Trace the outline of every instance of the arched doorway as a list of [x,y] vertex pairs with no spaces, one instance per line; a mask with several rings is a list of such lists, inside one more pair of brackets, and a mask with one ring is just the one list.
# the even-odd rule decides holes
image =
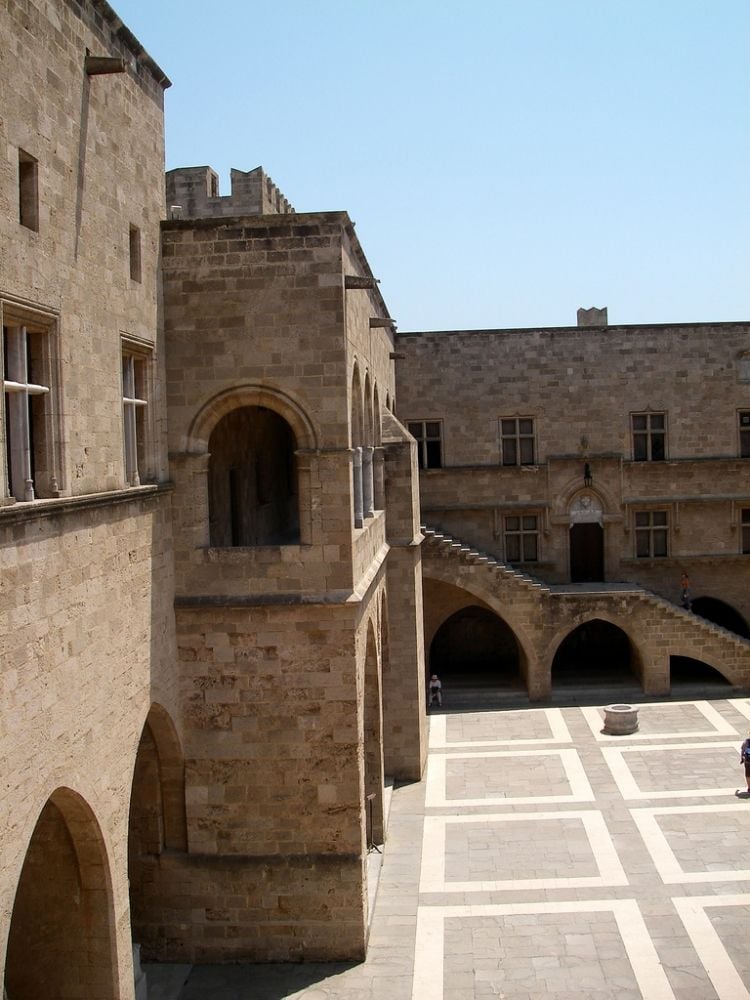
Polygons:
[[593,619],[578,626],[559,645],[552,664],[552,686],[570,686],[591,684],[613,686],[636,683],[641,684],[635,651],[626,633],[616,625],[601,619]]
[[604,546],[603,513],[601,503],[593,494],[587,493],[577,496],[570,508],[570,532],[569,537],[570,559],[570,578],[572,582],[595,582],[604,580]]
[[209,437],[209,500],[211,545],[217,547],[278,545],[299,543],[300,538],[298,493],[295,451],[297,446],[294,432],[281,416],[264,406],[243,406],[229,412],[217,424]]
[[187,847],[183,759],[178,739],[169,715],[161,706],[153,705],[145,722],[136,757],[131,794],[128,841],[128,866],[132,936],[141,946],[143,959],[159,958],[160,932],[162,910],[160,903],[160,857],[164,849],[185,851]]
[[471,605],[456,612],[444,621],[435,634],[430,647],[429,664],[430,673],[437,673],[447,688],[501,688],[526,690],[522,679],[519,644],[510,626],[489,609]]
[[742,615],[730,605],[718,599],[710,597],[699,597],[692,601],[691,609],[694,613],[722,627],[727,629],[744,638],[750,638],[750,627]]
[[58,1000],[70,997],[93,997],[110,1000],[120,995],[116,990],[116,954],[109,868],[100,829],[88,805],[71,789],[59,788],[48,800],[40,814],[28,846],[15,897],[8,940],[5,971],[5,993],[13,1000]]

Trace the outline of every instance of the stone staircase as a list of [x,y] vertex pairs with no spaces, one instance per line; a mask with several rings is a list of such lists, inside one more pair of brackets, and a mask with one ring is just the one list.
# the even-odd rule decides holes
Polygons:
[[711,663],[732,683],[750,686],[750,641],[683,608],[635,583],[626,582],[561,585],[550,585],[516,569],[496,557],[480,551],[446,534],[422,525],[424,555],[446,566],[450,562],[455,568],[455,583],[460,586],[474,579],[483,592],[496,598],[509,612],[509,624],[515,609],[522,606],[520,619],[529,624],[536,623],[537,634],[563,626],[567,620],[572,627],[586,617],[598,617],[603,612],[615,610],[619,619],[628,621],[636,633],[644,636],[654,652],[662,645],[666,654],[688,656]]

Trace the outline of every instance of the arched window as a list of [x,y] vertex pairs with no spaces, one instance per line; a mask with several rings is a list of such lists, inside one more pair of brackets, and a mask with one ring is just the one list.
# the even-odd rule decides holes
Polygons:
[[213,429],[209,441],[209,497],[211,545],[215,547],[277,545],[300,543],[295,436],[287,422],[275,412],[263,406],[244,406],[227,413]]

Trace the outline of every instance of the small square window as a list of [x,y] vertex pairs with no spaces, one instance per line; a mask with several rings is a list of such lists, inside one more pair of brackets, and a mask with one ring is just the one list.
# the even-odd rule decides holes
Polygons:
[[130,279],[136,282],[141,282],[141,232],[139,228],[130,224],[129,231],[129,245]]
[[501,442],[501,462],[503,466],[526,465],[531,465],[535,464],[534,423],[533,418],[501,418],[500,422]]
[[122,360],[122,374],[125,478],[129,485],[136,486],[148,478],[149,430],[149,415],[148,410],[150,367],[151,355],[144,349],[136,349],[125,343],[123,347]]
[[538,519],[536,515],[511,515],[504,518],[505,560],[510,563],[529,562],[537,562],[539,557],[539,542]]
[[638,461],[663,461],[666,456],[665,444],[666,440],[666,422],[664,413],[641,413],[631,415],[631,419],[633,450],[633,460]]
[[634,521],[635,529],[636,557],[641,558],[659,558],[668,556],[668,516],[667,511],[644,511],[636,512]]
[[741,511],[741,550],[743,554],[750,554],[750,508],[743,508]]
[[19,149],[18,154],[18,182],[19,204],[19,218],[20,224],[34,231],[38,231],[39,227],[38,194],[38,161],[28,153]]
[[25,311],[17,319],[10,308],[5,307],[2,331],[2,351],[3,421],[0,428],[4,461],[0,480],[4,480],[4,494],[22,502],[59,495],[58,455],[60,447],[59,432],[54,415],[56,411],[54,403],[53,360],[56,344],[52,319],[44,316],[37,317]]
[[750,411],[740,411],[738,415],[740,447],[740,457],[750,457]]
[[417,440],[417,449],[418,465],[420,469],[442,468],[442,430],[440,421],[431,420],[429,421],[409,421],[408,426],[409,433]]

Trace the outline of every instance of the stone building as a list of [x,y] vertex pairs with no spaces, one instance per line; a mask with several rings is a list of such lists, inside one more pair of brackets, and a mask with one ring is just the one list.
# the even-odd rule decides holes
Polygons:
[[0,194],[3,405],[0,409],[0,756],[0,951],[5,992],[10,999],[131,997],[143,988],[134,940],[149,958],[196,960],[355,958],[364,955],[368,923],[367,846],[384,841],[384,777],[419,779],[425,756],[420,550],[415,443],[394,416],[394,327],[346,214],[297,214],[261,170],[233,174],[233,194],[221,197],[208,167],[173,173],[164,199],[163,92],[170,82],[104,0],[14,0],[0,6],[0,30],[8,59],[0,76]]
[[[427,525],[424,565],[425,630],[433,668],[444,672],[459,660],[493,684],[525,687],[533,698],[548,695],[574,658],[578,680],[588,660],[595,679],[605,663],[637,676],[646,691],[663,693],[698,660],[733,683],[746,686],[750,677],[750,486],[747,463],[750,453],[750,329],[746,323],[609,326],[606,310],[580,310],[576,327],[399,334],[397,380],[400,417],[418,440],[423,524]],[[693,613],[681,608],[681,574],[688,573]]]

